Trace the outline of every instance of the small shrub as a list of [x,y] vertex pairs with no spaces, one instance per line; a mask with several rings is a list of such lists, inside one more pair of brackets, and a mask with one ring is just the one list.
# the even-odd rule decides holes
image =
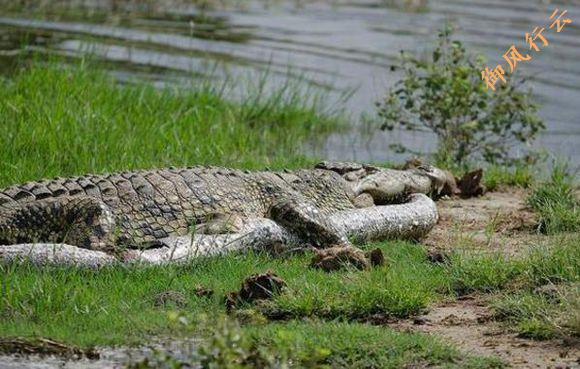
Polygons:
[[[506,83],[497,83],[495,91],[488,90],[481,79],[481,72],[485,67],[483,57],[474,57],[467,53],[461,42],[451,39],[452,29],[447,27],[440,33],[438,45],[433,52],[431,60],[422,61],[402,51],[402,62],[399,68],[403,70],[404,76],[381,102],[377,103],[378,113],[382,123],[381,129],[391,130],[395,128],[401,128],[413,131],[431,131],[438,137],[438,150],[436,154],[436,162],[443,166],[465,165],[467,161],[481,159],[493,163],[509,163],[513,161],[510,150],[515,142],[529,143],[545,125],[537,115],[537,105],[531,101],[531,92],[522,92],[519,85],[508,79]],[[409,151],[405,146],[395,145],[402,151]]]
[[248,335],[243,332],[240,326],[236,321],[223,318],[214,323],[214,328],[212,334],[201,346],[199,351],[201,360],[200,363],[202,369],[233,369],[256,368],[286,368],[285,359],[280,360],[272,353],[264,347],[260,348],[254,346],[252,341]]

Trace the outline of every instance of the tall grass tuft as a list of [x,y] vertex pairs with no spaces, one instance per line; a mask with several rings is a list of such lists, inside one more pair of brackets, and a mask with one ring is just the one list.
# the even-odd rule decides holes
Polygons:
[[0,79],[0,124],[3,128],[0,137],[0,187],[15,183],[47,177],[76,175],[88,172],[98,172],[169,166],[216,165],[250,168],[295,166],[305,165],[313,160],[304,158],[302,145],[307,141],[320,139],[341,124],[342,119],[338,113],[323,110],[321,100],[313,96],[303,95],[292,85],[282,85],[275,91],[268,92],[258,88],[252,89],[239,100],[229,101],[226,95],[227,88],[206,83],[191,84],[188,88],[169,87],[160,89],[141,83],[121,85],[91,63],[80,63],[72,67],[64,68],[50,63],[46,66],[36,64],[19,72],[13,79]]
[[463,294],[475,292],[497,292],[515,287],[532,289],[536,287],[551,283],[574,282],[580,281],[580,249],[577,244],[580,240],[579,235],[563,235],[554,238],[551,242],[549,247],[545,246],[532,247],[528,254],[523,257],[513,259],[500,254],[480,255],[457,253],[451,257],[451,262],[446,268],[452,290],[459,294]]
[[503,186],[514,187],[529,188],[534,182],[534,174],[529,165],[525,165],[517,162],[513,167],[509,167],[496,165],[491,165],[484,170],[484,182],[488,191],[494,191],[499,189]]
[[549,181],[537,186],[527,200],[528,204],[540,215],[540,229],[543,233],[552,234],[563,232],[580,232],[580,201],[574,192],[575,190],[572,178],[564,166],[556,165],[553,170]]

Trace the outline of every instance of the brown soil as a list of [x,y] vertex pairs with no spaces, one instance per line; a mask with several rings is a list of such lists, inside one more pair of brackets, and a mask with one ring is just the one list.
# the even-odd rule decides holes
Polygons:
[[489,309],[484,302],[478,298],[467,297],[460,300],[448,303],[432,308],[430,312],[422,316],[392,324],[395,328],[405,331],[420,332],[435,335],[441,338],[443,342],[451,343],[467,354],[497,357],[507,363],[513,368],[561,368],[580,368],[580,342],[566,342],[562,340],[537,341],[521,338],[515,334],[506,332],[506,327],[493,320]]
[[369,260],[370,263],[372,267],[379,267],[385,265],[386,261],[383,252],[380,248],[377,248],[367,252],[366,256]]
[[[321,269],[328,272],[335,271],[348,267],[353,267],[361,270],[369,268],[370,263],[363,251],[353,247],[348,247],[338,246],[319,250],[315,250],[315,254],[312,259],[310,266],[314,268]],[[371,255],[368,257],[373,257],[374,262],[379,262],[379,255]]]
[[435,249],[444,250],[452,247],[456,250],[458,246],[467,249],[482,252],[500,252],[510,255],[518,255],[527,250],[530,245],[536,245],[545,242],[547,238],[536,231],[538,220],[535,214],[525,206],[526,191],[521,189],[509,189],[503,192],[493,192],[477,197],[467,199],[451,198],[439,200],[437,204],[440,216],[439,222],[423,243]]
[[457,180],[457,186],[459,191],[459,195],[463,198],[470,198],[476,196],[480,196],[484,194],[485,188],[481,182],[483,177],[483,169],[478,169],[471,172],[466,173],[462,178]]
[[231,292],[225,295],[225,304],[228,311],[231,311],[237,307],[240,303],[251,303],[258,300],[265,300],[270,299],[281,292],[286,286],[286,282],[271,271],[267,271],[266,273],[252,275],[245,279],[239,292]]

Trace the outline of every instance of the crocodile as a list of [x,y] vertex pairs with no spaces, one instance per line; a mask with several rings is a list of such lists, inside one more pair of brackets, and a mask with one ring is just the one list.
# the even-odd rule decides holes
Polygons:
[[[422,166],[406,170],[392,170],[364,164],[324,162],[311,169],[272,171],[248,171],[215,167],[197,167],[142,170],[46,180],[13,186],[0,191],[0,245],[36,244],[40,243],[73,245],[78,248],[114,256],[127,250],[149,250],[152,255],[167,249],[168,242],[193,234],[197,236],[212,235],[212,244],[225,236],[252,232],[263,233],[262,240],[275,239],[290,243],[304,243],[320,248],[351,245],[353,233],[365,234],[365,227],[376,228],[368,238],[376,238],[387,225],[376,223],[385,219],[384,207],[392,215],[394,208],[390,204],[404,202],[411,193],[441,194],[453,186],[453,178],[444,171],[428,166]],[[420,214],[412,206],[404,212],[409,213],[405,221],[409,225],[416,224]],[[406,224],[392,224],[399,229],[405,228]],[[221,244],[233,243],[229,238]],[[233,244],[246,245],[238,241]]]

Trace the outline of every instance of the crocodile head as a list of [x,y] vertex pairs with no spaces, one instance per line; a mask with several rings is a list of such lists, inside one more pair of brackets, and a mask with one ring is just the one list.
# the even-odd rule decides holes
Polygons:
[[390,204],[396,202],[404,201],[409,193],[421,193],[437,195],[445,194],[456,186],[454,178],[449,172],[427,165],[422,165],[406,170],[398,170],[363,164],[344,162],[322,162],[315,167],[339,173],[348,183],[355,196],[363,194],[369,194],[376,205]]

